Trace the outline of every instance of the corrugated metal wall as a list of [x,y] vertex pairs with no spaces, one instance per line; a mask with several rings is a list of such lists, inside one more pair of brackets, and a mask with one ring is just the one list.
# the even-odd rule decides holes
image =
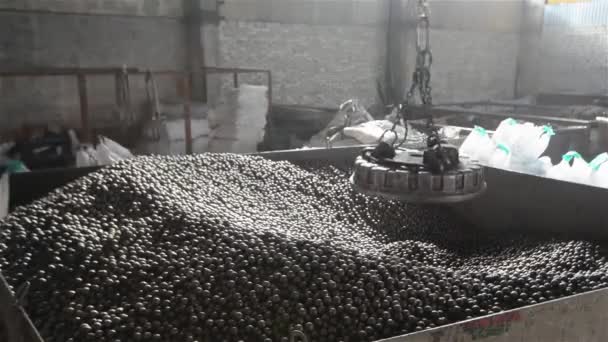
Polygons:
[[540,83],[540,92],[547,92],[587,94],[608,94],[608,0],[592,0],[587,2],[556,4],[546,4],[545,9],[541,46]]
[[569,26],[603,26],[608,25],[608,0],[593,0],[575,3],[547,4],[545,7],[545,18],[544,24],[549,27],[566,25]]

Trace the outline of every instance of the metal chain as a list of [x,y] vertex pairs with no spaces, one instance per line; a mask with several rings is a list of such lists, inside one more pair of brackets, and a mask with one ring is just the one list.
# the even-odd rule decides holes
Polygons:
[[[393,127],[384,133],[391,132],[397,136],[396,129],[397,124],[401,121],[406,129],[404,137],[395,147],[400,147],[407,139],[408,128],[407,127],[407,109],[417,90],[421,102],[424,107],[432,106],[432,89],[430,84],[431,78],[431,68],[433,59],[430,42],[430,25],[428,4],[427,0],[417,0],[417,7],[418,21],[416,29],[416,60],[415,69],[412,75],[412,83],[406,95],[404,101],[398,106],[398,114],[393,123]],[[432,116],[428,116],[427,128],[430,130],[429,136],[438,134],[434,130],[434,126]],[[384,134],[379,140],[382,141]],[[396,138],[393,145],[398,139]]]
[[418,87],[421,100],[424,105],[431,105],[432,103],[430,82],[431,76],[431,67],[433,60],[430,43],[430,29],[429,12],[427,0],[418,0],[418,22],[416,32],[417,35],[416,46],[417,55],[416,60],[416,67],[414,79],[414,84],[418,83]]

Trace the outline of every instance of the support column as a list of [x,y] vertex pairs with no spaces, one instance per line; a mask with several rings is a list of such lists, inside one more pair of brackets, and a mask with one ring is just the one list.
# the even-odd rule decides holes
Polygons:
[[[200,0],[201,8],[201,16],[202,18],[200,30],[201,34],[201,44],[203,48],[203,54],[204,66],[211,67],[216,67],[220,66],[220,53],[219,26],[221,18],[220,13],[220,2],[217,0]],[[206,78],[206,84],[207,102],[215,106],[219,100],[221,89],[221,79],[219,75],[208,75]]]
[[408,0],[390,0],[389,7],[389,14],[390,18],[388,28],[389,32],[388,36],[387,59],[387,84],[391,85],[393,92],[393,100],[399,102],[403,100],[411,82],[411,76],[415,66],[416,38],[416,27],[417,23],[416,8],[416,2]]
[[[185,6],[184,15],[186,24],[187,42],[187,69],[195,71],[201,69],[204,64],[203,47],[201,37],[201,20],[199,0],[186,0],[184,6]],[[191,90],[192,100],[205,101],[205,86],[201,77],[194,76],[192,80]]]
[[[219,12],[219,4],[218,0],[187,0],[188,4],[186,16],[187,20],[189,55],[189,69],[202,71],[203,66],[211,67],[219,65],[219,25],[221,18]],[[197,76],[193,79],[192,86],[192,94],[194,99],[206,101],[211,104],[215,104],[218,99],[220,91],[220,79],[215,75],[210,75],[205,79],[201,76]]]
[[520,34],[519,49],[517,63],[515,91],[515,96],[519,97],[531,95],[533,96],[538,94],[540,86],[540,70],[539,65],[541,62],[541,52],[542,34],[544,19],[544,10],[545,0],[524,0],[521,29]]

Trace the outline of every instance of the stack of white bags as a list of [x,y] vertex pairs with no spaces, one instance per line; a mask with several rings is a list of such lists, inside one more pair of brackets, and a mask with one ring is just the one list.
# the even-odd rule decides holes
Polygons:
[[475,127],[460,147],[460,153],[478,161],[483,165],[562,180],[604,187],[608,187],[608,153],[602,153],[588,163],[583,158],[577,151],[570,151],[563,155],[562,160],[555,166],[547,156],[541,157],[547,148],[551,138],[555,133],[550,126],[537,126],[532,123],[520,123],[510,118],[501,122],[492,136],[483,127]]
[[228,97],[227,103],[211,111],[209,115],[209,122],[211,129],[209,136],[209,152],[222,152],[245,153],[257,151],[257,145],[263,140],[269,106],[268,95],[268,88],[265,86],[259,86],[243,84],[237,89],[232,90]]
[[[149,121],[144,132],[145,139],[139,148],[139,152],[145,154],[173,155],[186,154],[186,135],[184,105],[181,103],[161,103],[160,108],[161,119],[154,121]],[[190,102],[192,149],[193,153],[203,153],[207,151],[209,140],[210,129],[207,117],[209,110],[206,104],[199,102]]]
[[483,164],[498,168],[508,169],[535,174],[543,174],[547,173],[547,167],[551,166],[549,157],[541,157],[548,146],[551,137],[555,134],[550,126],[537,126],[529,122],[521,124],[510,118],[501,123],[492,136],[482,127],[476,126],[460,147],[460,153],[477,160]]
[[[116,142],[104,136],[99,136],[99,142],[96,146],[89,144],[73,144],[75,150],[76,162],[76,167],[84,167],[109,165],[122,160],[133,158],[134,156],[129,150]],[[70,136],[73,142],[77,141],[74,132],[70,130]]]
[[[160,139],[157,150],[155,153],[163,155],[171,155],[186,154],[186,144],[185,123],[183,119],[164,120],[160,132]],[[192,153],[202,153],[206,152],[208,148],[210,129],[207,119],[191,118],[191,125],[192,147]]]

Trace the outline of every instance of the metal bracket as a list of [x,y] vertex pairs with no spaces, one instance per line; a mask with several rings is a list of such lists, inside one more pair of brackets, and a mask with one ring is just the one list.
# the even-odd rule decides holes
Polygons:
[[26,306],[27,302],[27,296],[31,285],[29,281],[26,281],[20,285],[17,289],[15,293],[15,305],[23,307],[24,306]]

